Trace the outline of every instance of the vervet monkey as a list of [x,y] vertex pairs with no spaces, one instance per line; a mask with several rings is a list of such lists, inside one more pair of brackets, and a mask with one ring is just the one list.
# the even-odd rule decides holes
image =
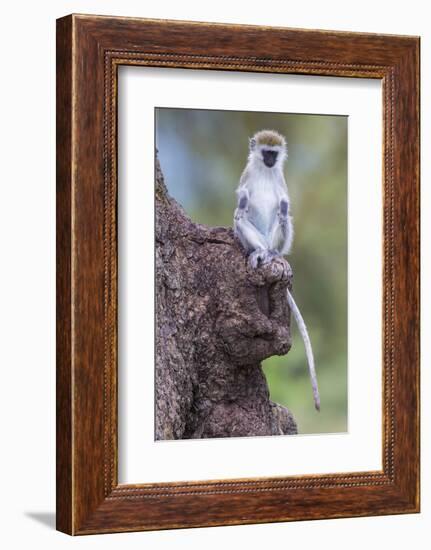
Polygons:
[[[269,262],[274,258],[289,254],[293,238],[293,227],[289,209],[289,195],[283,172],[284,163],[287,158],[287,148],[285,138],[277,132],[270,130],[263,130],[258,132],[250,139],[248,161],[242,175],[236,192],[238,201],[234,216],[234,232],[249,255],[249,263],[254,268]],[[312,348],[307,329],[302,316],[289,290],[287,290],[287,300],[304,342],[316,410],[320,410],[320,400],[317,382]]]

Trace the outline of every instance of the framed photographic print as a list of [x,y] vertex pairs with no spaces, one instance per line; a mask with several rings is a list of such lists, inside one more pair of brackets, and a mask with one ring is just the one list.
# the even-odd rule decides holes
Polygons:
[[68,535],[419,512],[419,39],[415,37],[77,15],[57,20],[57,528]]

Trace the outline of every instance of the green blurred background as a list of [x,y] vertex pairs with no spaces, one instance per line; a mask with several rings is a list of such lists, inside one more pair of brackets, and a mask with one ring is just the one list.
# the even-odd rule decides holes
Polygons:
[[321,399],[321,412],[315,411],[302,340],[293,321],[293,344],[288,356],[268,358],[263,364],[272,400],[288,407],[296,418],[300,433],[347,432],[347,117],[343,116],[156,108],[156,141],[161,165],[169,192],[183,207],[192,220],[212,226],[232,226],[232,217],[236,205],[235,191],[247,158],[249,137],[260,129],[275,129],[287,138],[288,156],[285,173],[290,195],[295,237],[289,260],[294,274],[293,293],[309,330],[314,352]]

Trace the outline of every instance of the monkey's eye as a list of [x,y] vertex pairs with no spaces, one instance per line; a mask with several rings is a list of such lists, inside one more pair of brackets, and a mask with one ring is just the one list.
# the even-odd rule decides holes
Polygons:
[[278,152],[273,150],[268,150],[264,149],[266,150],[262,150],[262,154],[264,163],[267,167],[273,167],[277,159]]

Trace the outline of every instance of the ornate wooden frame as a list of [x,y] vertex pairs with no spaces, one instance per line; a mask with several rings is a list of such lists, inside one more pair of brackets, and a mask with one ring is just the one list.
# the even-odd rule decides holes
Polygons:
[[[79,534],[388,514],[419,512],[419,38],[414,37],[123,18],[73,15],[57,20],[57,529],[70,534]],[[134,485],[119,485],[117,477],[117,343],[116,164],[116,113],[117,67],[124,64],[238,71],[307,74],[381,79],[383,84],[384,139],[383,186],[384,199],[383,332],[383,470],[342,474]]]

